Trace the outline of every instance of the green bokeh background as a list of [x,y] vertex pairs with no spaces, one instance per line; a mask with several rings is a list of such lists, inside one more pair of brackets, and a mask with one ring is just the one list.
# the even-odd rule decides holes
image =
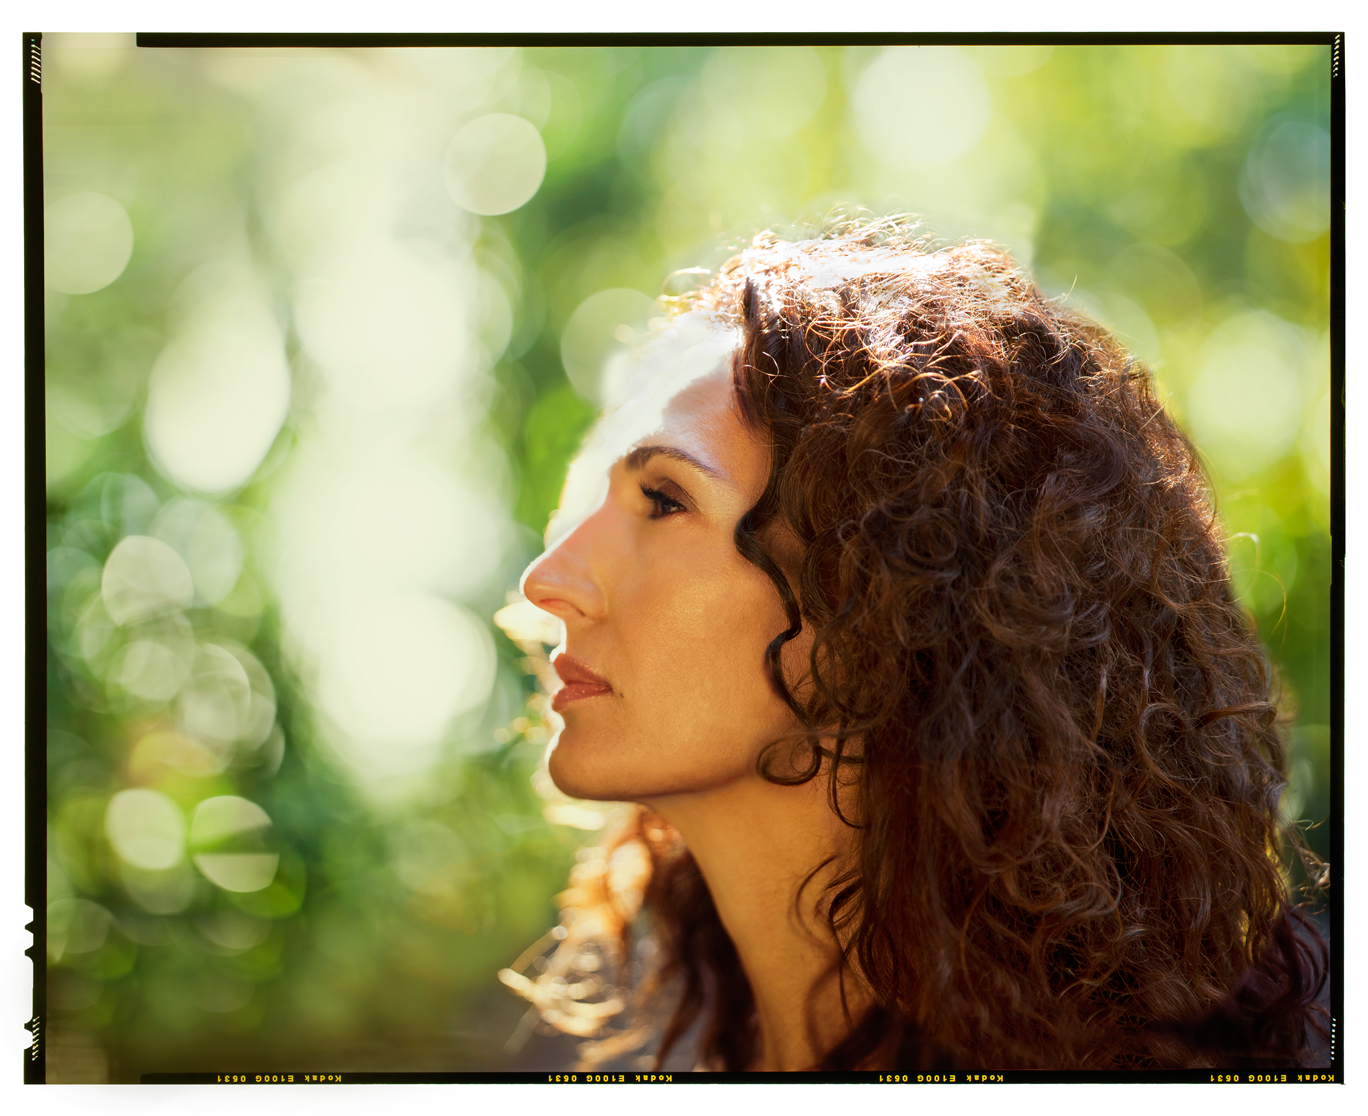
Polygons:
[[[681,268],[714,266],[755,230],[821,220],[832,208],[922,212],[933,235],[988,237],[1008,246],[1044,286],[1115,329],[1146,363],[1208,459],[1238,587],[1283,674],[1294,761],[1286,807],[1325,855],[1329,768],[1329,47],[1291,46],[706,49],[702,47],[252,51],[135,50],[128,39],[68,37],[44,43],[44,167],[48,206],[83,191],[113,197],[132,223],[132,254],[118,276],[93,292],[47,291],[49,631],[49,1079],[132,1080],[149,1071],[494,1069],[529,1064],[517,1037],[525,1007],[494,976],[556,920],[555,899],[579,848],[595,839],[593,814],[556,813],[536,775],[546,731],[524,700],[536,690],[525,652],[488,621],[535,552],[571,456],[596,412],[591,388],[566,378],[562,342],[577,307],[604,289],[655,297]],[[489,626],[497,668],[489,700],[452,718],[417,776],[373,779],[339,753],[277,591],[272,511],[321,414],[327,381],[298,328],[300,215],[281,198],[331,157],[356,173],[393,161],[391,233],[435,259],[466,261],[478,388],[460,399],[463,423],[432,467],[492,495],[484,575],[448,594]],[[232,591],[212,604],[196,597],[169,619],[183,645],[243,647],[268,675],[275,727],[265,743],[230,746],[222,763],[170,759],[144,742],[156,732],[187,732],[176,695],[139,696],[118,680],[131,629],[98,624],[103,566],[121,538],[157,533],[172,501],[190,495],[219,511],[243,552]],[[151,454],[143,420],[150,372],[180,327],[186,280],[228,245],[249,259],[280,329],[292,387],[289,413],[259,464],[228,490],[198,493]],[[270,885],[245,892],[217,886],[186,856],[148,884],[110,843],[109,800],[136,787],[159,793],[189,819],[203,800],[231,796],[261,806],[272,824],[223,848],[279,857]],[[443,186],[447,144],[467,122],[495,112],[525,117],[540,131],[548,162],[531,200],[493,217],[464,213]],[[319,251],[350,232],[336,219],[307,227]],[[348,206],[366,207],[365,181],[346,177]],[[400,126],[428,103],[434,119],[406,134]],[[459,513],[431,505],[433,523]]]

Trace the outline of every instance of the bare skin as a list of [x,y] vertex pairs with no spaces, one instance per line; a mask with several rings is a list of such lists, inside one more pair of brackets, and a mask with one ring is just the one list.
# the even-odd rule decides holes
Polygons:
[[[734,399],[729,372],[724,365],[684,381],[662,409],[645,416],[610,467],[607,496],[529,569],[523,580],[526,598],[564,622],[566,638],[555,659],[568,683],[556,704],[565,724],[549,755],[550,774],[562,791],[580,798],[640,801],[677,827],[698,863],[752,986],[761,1030],[760,1070],[810,1068],[850,1027],[835,980],[822,980],[839,956],[838,944],[816,909],[823,876],[799,895],[800,884],[820,863],[848,851],[852,832],[831,811],[822,779],[797,787],[779,787],[756,774],[762,748],[799,727],[764,672],[764,646],[788,625],[777,592],[764,574],[740,556],[733,541],[734,526],[764,491],[769,448],[745,425]],[[788,677],[799,676],[807,651],[800,639],[785,648]],[[846,1001],[855,1018],[866,1001],[847,976]]]
[[817,781],[788,789],[760,781],[737,783],[710,794],[669,796],[646,803],[680,830],[706,879],[722,922],[734,944],[751,985],[760,1024],[760,1058],[756,1070],[800,1070],[814,1066],[825,1051],[840,1041],[869,999],[847,973],[845,1007],[835,978],[822,979],[837,959],[837,944],[816,906],[826,874],[819,874],[799,898],[799,888],[807,874],[828,856],[847,850],[850,831],[833,814]]

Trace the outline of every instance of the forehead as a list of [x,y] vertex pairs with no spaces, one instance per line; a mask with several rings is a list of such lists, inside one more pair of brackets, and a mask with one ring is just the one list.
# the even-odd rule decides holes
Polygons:
[[742,485],[759,457],[761,471],[768,459],[762,446],[742,420],[732,389],[731,358],[740,340],[736,332],[708,322],[684,318],[637,353],[621,381],[620,404],[610,408],[569,470],[559,507],[547,529],[548,546],[604,500],[611,468],[634,448],[644,445],[671,445],[713,464],[726,480]]
[[759,498],[768,473],[769,447],[767,442],[745,422],[735,395],[729,366],[723,366],[678,392],[664,410],[659,425],[642,438],[624,460],[629,472],[649,461],[664,462],[682,458],[687,472],[703,472],[709,492],[694,488],[695,481],[684,475],[671,478],[697,496],[708,495],[708,502],[718,511],[740,502],[748,508]]
[[683,449],[726,473],[728,463],[748,438],[737,436],[747,434],[735,399],[730,368],[725,363],[681,387],[666,403],[653,429],[643,429],[636,445],[666,445]]

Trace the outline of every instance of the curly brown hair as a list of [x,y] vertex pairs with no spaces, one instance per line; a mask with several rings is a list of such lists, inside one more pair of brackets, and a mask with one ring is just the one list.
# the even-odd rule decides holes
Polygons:
[[[795,760],[791,742],[776,742],[761,761],[772,781],[828,779],[832,803],[858,831],[854,852],[823,893],[823,909],[842,948],[845,973],[868,989],[874,1004],[820,1068],[1051,1067],[1088,1069],[1297,1064],[1319,1024],[1313,1001],[1325,979],[1325,944],[1292,903],[1281,857],[1303,847],[1278,813],[1286,766],[1270,666],[1249,615],[1232,593],[1221,530],[1197,453],[1158,399],[1150,375],[1103,330],[1047,299],[1001,250],[977,241],[934,250],[903,221],[852,223],[797,244],[764,233],[679,306],[741,331],[732,377],[745,419],[773,444],[768,486],[735,531],[738,550],[770,576],[790,621],[768,648],[771,680],[810,731]],[[752,1066],[759,1037],[749,985],[695,862],[661,820],[640,809],[604,850],[640,847],[649,855],[644,900],[663,958],[649,987],[680,990],[659,1058],[699,1021],[702,1063],[723,1070]],[[813,636],[806,684],[784,677],[779,650],[806,626]],[[786,576],[766,545],[778,527],[797,541],[800,556]],[[613,903],[604,868],[596,901]]]

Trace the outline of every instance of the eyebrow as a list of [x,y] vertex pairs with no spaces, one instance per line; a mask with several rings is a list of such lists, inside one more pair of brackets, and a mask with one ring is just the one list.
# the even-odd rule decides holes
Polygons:
[[648,445],[635,447],[622,459],[629,470],[640,471],[653,457],[662,456],[686,465],[711,478],[722,479],[724,475],[717,469],[684,450],[676,447],[665,445]]

